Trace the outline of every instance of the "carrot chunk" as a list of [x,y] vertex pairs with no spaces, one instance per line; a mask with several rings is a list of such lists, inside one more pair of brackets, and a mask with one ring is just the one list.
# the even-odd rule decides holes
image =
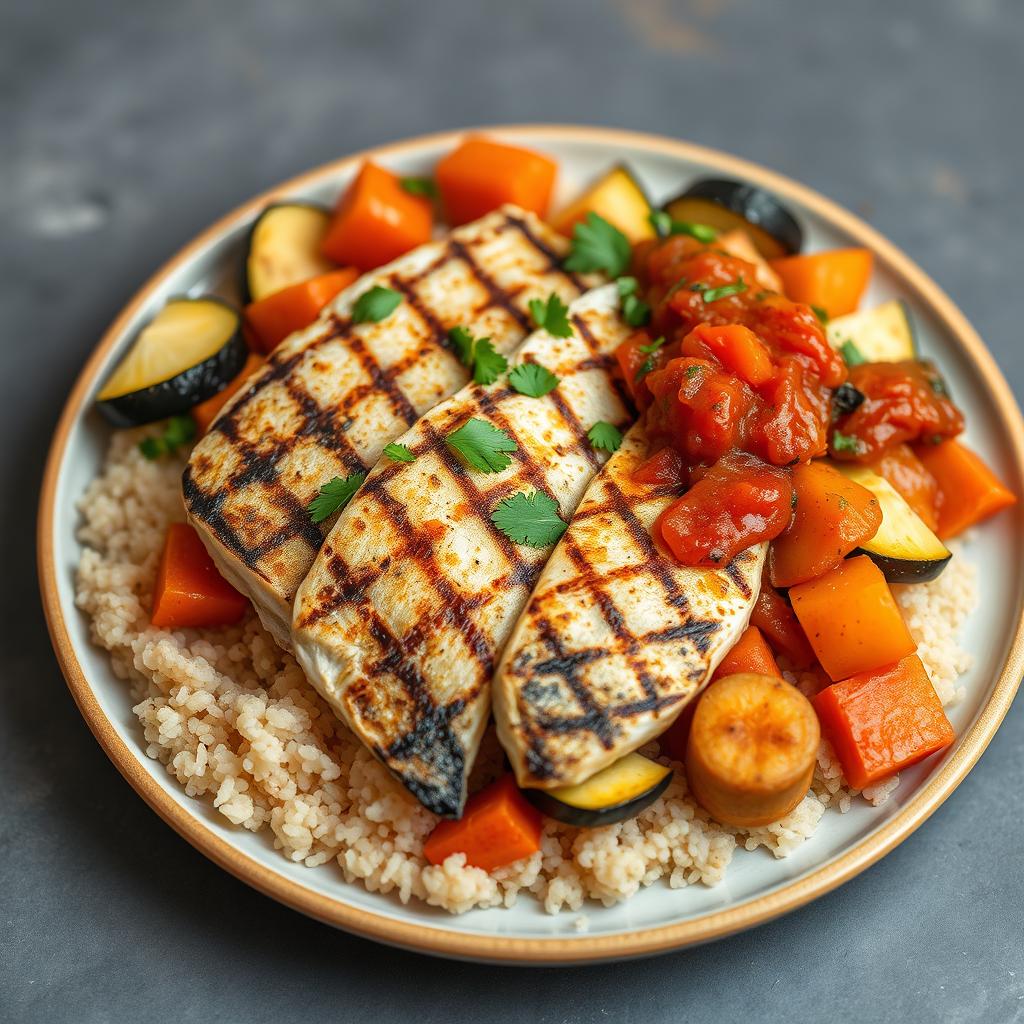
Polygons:
[[813,462],[792,469],[792,482],[796,497],[795,513],[788,529],[773,541],[770,554],[770,574],[772,584],[777,587],[788,587],[820,576],[835,566],[860,544],[874,536],[882,522],[882,511],[877,498],[865,487],[847,478],[827,463]]
[[192,416],[196,423],[198,435],[201,435],[207,431],[220,411],[232,396],[244,385],[247,380],[265,361],[263,357],[257,353],[250,352],[242,369],[236,377],[221,391],[192,408]]
[[465,853],[467,864],[489,871],[526,857],[539,850],[543,821],[542,815],[526,799],[519,790],[512,774],[507,774],[469,798],[461,820],[439,822],[424,844],[424,855],[431,864],[440,864],[453,853]]
[[715,325],[702,323],[695,326],[683,341],[682,354],[700,357],[714,357],[726,368],[754,387],[764,384],[774,376],[775,368],[767,349],[754,332],[745,326],[738,324]]
[[154,626],[171,628],[224,626],[241,620],[249,602],[221,576],[194,529],[185,523],[172,523],[168,529],[156,580],[151,621]]
[[432,229],[433,211],[428,198],[405,191],[398,176],[368,161],[339,201],[333,218],[321,245],[322,254],[337,263],[367,271],[387,263],[408,251],[430,240]]
[[760,630],[776,653],[783,653],[797,668],[806,669],[814,665],[815,657],[802,628],[789,604],[770,584],[767,567],[762,580],[760,591],[749,622]]
[[770,266],[781,278],[785,293],[791,300],[820,308],[830,317],[836,317],[856,310],[869,280],[872,268],[872,255],[869,250],[860,248],[846,248],[779,258],[770,261]]
[[737,642],[727,653],[711,678],[716,680],[732,674],[749,673],[770,676],[781,676],[780,672],[774,657],[760,630],[755,626],[748,626]]
[[244,315],[260,350],[268,354],[292,333],[311,324],[326,304],[360,275],[354,267],[346,267],[310,279],[277,291],[245,307]]
[[917,646],[904,621],[899,608],[881,571],[866,554],[845,560],[825,575],[791,588],[789,594],[793,609],[819,661],[832,680],[838,680],[895,662],[915,652]]
[[937,445],[920,445],[915,448],[916,454],[938,485],[937,508],[938,527],[936,531],[941,540],[952,537],[1006,507],[1016,503],[1017,497],[1005,487],[976,454],[955,440],[949,440]]
[[513,203],[542,217],[546,215],[557,171],[557,163],[534,151],[499,143],[482,137],[470,137],[438,163],[435,173],[447,221],[455,226],[477,219],[506,203]]
[[830,739],[850,785],[861,789],[879,781],[949,745],[954,740],[954,733],[920,659],[911,654],[894,665],[856,675],[833,684],[817,694],[813,701],[824,734]]

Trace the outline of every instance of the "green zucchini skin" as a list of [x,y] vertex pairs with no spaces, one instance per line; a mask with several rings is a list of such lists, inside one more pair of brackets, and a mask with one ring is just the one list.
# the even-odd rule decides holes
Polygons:
[[952,557],[951,553],[940,559],[923,559],[917,560],[891,557],[859,547],[849,557],[865,554],[875,563],[882,572],[887,582],[897,584],[911,584],[928,582],[935,579],[941,574]]
[[585,809],[569,805],[559,800],[548,791],[536,789],[522,789],[523,793],[530,802],[545,815],[563,823],[577,827],[591,828],[611,824],[632,818],[657,800],[667,789],[673,777],[673,773],[669,772],[650,788],[628,800],[615,805],[596,809]]
[[273,210],[283,207],[304,207],[314,209],[330,216],[331,210],[327,205],[310,200],[280,200],[269,204],[256,216],[250,225],[246,237],[239,281],[239,286],[242,306],[250,304],[253,300],[249,282],[249,275],[248,270],[253,241],[257,227],[265,216]]

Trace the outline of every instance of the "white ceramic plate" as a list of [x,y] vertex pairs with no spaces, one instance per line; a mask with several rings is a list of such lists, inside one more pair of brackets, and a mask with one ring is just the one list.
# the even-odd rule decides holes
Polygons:
[[[775,860],[766,851],[738,851],[722,885],[674,890],[659,882],[615,908],[588,905],[589,930],[577,933],[572,912],[550,917],[528,896],[511,909],[478,910],[456,917],[415,902],[408,905],[349,884],[329,865],[310,870],[290,862],[272,848],[267,831],[256,835],[233,827],[206,802],[190,799],[160,763],[148,758],[126,688],[114,677],[105,652],[90,645],[86,620],[73,604],[73,574],[80,555],[75,502],[100,467],[110,432],[90,405],[97,386],[140,328],[173,295],[214,291],[235,300],[244,237],[255,214],[272,198],[310,198],[331,203],[366,155],[404,174],[428,174],[439,156],[451,149],[461,133],[448,133],[384,147],[325,166],[254,199],[210,228],[152,277],[113,324],[82,373],[55,435],[41,500],[39,550],[42,591],[54,645],[73,694],[95,735],[130,782],[162,817],[215,861],[272,897],[340,927],[391,943],[445,955],[500,961],[556,963],[636,956],[703,941],[758,923],[817,897],[871,864],[914,830],[962,780],[991,738],[1014,695],[1024,658],[1022,635],[1022,513],[1005,514],[979,531],[968,550],[984,581],[984,602],[967,623],[965,641],[976,663],[964,681],[968,696],[950,715],[959,739],[945,755],[905,772],[893,797],[877,810],[860,801],[844,816],[829,810],[816,834],[787,859]],[[955,307],[911,261],[859,220],[805,188],[746,162],[669,139],[601,129],[547,126],[488,129],[490,134],[547,152],[560,162],[559,203],[614,162],[627,160],[656,202],[672,195],[691,178],[711,173],[753,181],[774,191],[798,214],[806,230],[808,249],[864,244],[875,252],[875,271],[865,307],[898,295],[911,303],[925,354],[935,359],[952,381],[969,426],[967,439],[1018,494],[1024,492],[1024,429],[1013,397],[983,345]]]

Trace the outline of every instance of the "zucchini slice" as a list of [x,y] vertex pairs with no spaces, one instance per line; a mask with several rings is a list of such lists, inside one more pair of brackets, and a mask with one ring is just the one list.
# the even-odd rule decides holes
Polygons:
[[567,236],[572,235],[574,225],[585,218],[587,213],[594,212],[622,231],[632,243],[655,237],[655,232],[649,218],[653,208],[646,194],[633,173],[624,163],[614,167],[586,190],[583,195],[573,202],[553,219],[553,228]]
[[856,350],[867,362],[895,362],[916,359],[918,355],[915,332],[909,309],[903,300],[895,298],[871,310],[860,311],[835,318],[828,323],[826,330],[828,339],[833,348],[840,352],[847,343],[852,343]]
[[692,184],[681,194],[664,205],[672,219],[706,224],[725,232],[741,226],[748,231],[762,255],[768,259],[799,253],[803,243],[803,231],[795,215],[772,194],[760,188],[730,179],[700,179]]
[[320,248],[332,215],[326,208],[313,203],[296,203],[271,204],[261,213],[252,226],[247,245],[243,290],[246,303],[257,301],[284,288],[323,274],[333,269],[335,265],[321,254]]
[[241,330],[241,317],[233,307],[218,297],[172,298],[138,336],[97,396],[98,409],[117,427],[140,425],[183,413],[225,388],[243,368],[248,352]]
[[888,582],[901,584],[926,582],[939,576],[951,558],[951,553],[889,482],[866,467],[843,463],[836,466],[843,475],[871,491],[879,501],[883,516],[881,525],[873,538],[856,550],[853,554],[867,554],[879,567]]
[[672,774],[672,770],[637,753],[629,753],[582,783],[545,790],[524,788],[523,793],[544,814],[561,822],[579,827],[597,827],[631,818],[655,801],[668,787]]

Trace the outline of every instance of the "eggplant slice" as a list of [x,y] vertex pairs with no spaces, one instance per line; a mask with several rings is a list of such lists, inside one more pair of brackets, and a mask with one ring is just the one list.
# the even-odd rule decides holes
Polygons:
[[246,252],[243,291],[246,303],[257,301],[282,289],[328,272],[336,265],[321,254],[320,247],[331,219],[331,213],[325,208],[312,202],[275,203],[266,208],[255,221],[250,232]]
[[241,316],[231,305],[216,297],[172,298],[142,331],[97,396],[98,408],[117,427],[137,426],[183,413],[223,390],[241,371],[249,353],[241,332]]
[[705,224],[724,232],[740,227],[748,231],[762,255],[768,259],[799,253],[803,243],[803,231],[794,214],[772,194],[761,188],[730,179],[700,179],[692,184],[681,194],[665,204],[665,209],[674,220]]

